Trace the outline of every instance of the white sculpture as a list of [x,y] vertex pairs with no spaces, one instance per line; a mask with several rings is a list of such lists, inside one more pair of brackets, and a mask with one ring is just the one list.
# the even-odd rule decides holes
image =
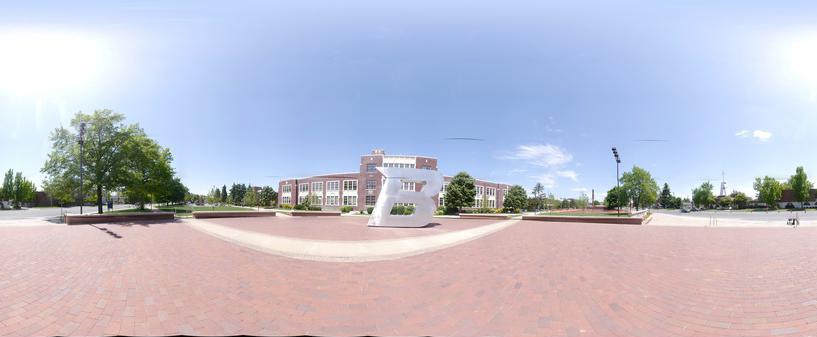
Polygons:
[[[384,175],[384,183],[367,226],[378,227],[423,227],[430,223],[435,210],[435,206],[432,197],[440,192],[443,182],[443,177],[438,171],[434,170],[407,168],[380,167],[376,169]],[[391,210],[395,203],[411,203],[415,205],[415,212],[411,215],[391,215]],[[402,191],[403,182],[423,183],[422,191]]]

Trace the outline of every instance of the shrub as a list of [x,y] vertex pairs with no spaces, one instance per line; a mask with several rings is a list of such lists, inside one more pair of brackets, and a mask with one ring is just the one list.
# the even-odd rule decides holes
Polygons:
[[410,215],[414,213],[415,211],[415,206],[411,205],[405,207],[404,213],[402,214],[406,215]]
[[309,205],[308,210],[313,211],[320,211],[323,209],[319,206],[310,206]]
[[289,204],[284,204],[280,206],[282,207],[280,208],[285,209],[293,209],[293,206]]
[[297,210],[307,210],[307,206],[303,204],[298,204],[294,206],[294,209]]
[[390,212],[391,215],[400,215],[404,214],[405,210],[405,207],[402,205],[394,205]]
[[366,211],[368,214],[372,214],[374,209],[374,207],[370,207],[372,206],[368,207],[367,207]]
[[353,207],[351,206],[342,206],[340,209],[342,213],[348,213],[352,211],[353,209]]

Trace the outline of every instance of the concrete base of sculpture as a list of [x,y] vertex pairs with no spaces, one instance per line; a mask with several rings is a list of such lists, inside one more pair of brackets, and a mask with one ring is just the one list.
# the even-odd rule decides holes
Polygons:
[[[443,183],[443,177],[438,171],[432,170],[405,168],[387,168],[381,167],[376,169],[384,175],[384,183],[367,226],[376,227],[423,227],[431,223],[435,208],[432,197],[438,193]],[[414,215],[394,215],[390,214],[393,206],[398,203],[405,204],[413,204],[415,208]],[[408,191],[402,190],[404,182],[423,183],[422,191]]]

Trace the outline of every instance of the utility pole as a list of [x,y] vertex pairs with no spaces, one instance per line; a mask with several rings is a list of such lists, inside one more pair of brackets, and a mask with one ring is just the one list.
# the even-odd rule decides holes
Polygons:
[[84,145],[84,137],[86,125],[85,121],[80,123],[79,137],[78,141],[80,145],[80,214],[83,214],[84,196],[84,183],[83,179],[84,179],[83,173]]

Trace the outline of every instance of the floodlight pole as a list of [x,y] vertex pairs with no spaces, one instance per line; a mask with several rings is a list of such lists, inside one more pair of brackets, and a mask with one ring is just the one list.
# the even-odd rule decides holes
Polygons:
[[616,162],[617,192],[618,193],[617,200],[618,205],[617,210],[617,215],[620,216],[621,206],[621,196],[620,185],[619,172],[620,158],[618,153],[616,147],[613,147],[612,150]]
[[83,172],[84,144],[84,138],[86,123],[82,121],[80,124],[79,137],[78,141],[80,145],[80,214],[83,214],[84,196],[84,185],[83,178],[84,180]]

